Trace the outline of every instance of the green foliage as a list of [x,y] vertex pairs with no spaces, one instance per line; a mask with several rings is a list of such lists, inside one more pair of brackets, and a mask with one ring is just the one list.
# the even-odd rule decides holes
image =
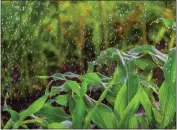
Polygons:
[[[126,50],[133,47],[137,44],[150,44],[154,46],[159,46],[165,51],[175,46],[176,29],[175,14],[175,1],[143,1],[139,2],[133,1],[125,2],[127,1],[56,1],[52,2],[48,1],[29,1],[25,2],[17,1],[2,1],[2,17],[2,37],[2,70],[2,96],[6,95],[6,90],[11,93],[11,97],[15,96],[15,98],[24,96],[30,92],[35,92],[35,88],[39,88],[46,85],[47,81],[35,84],[31,82],[31,78],[35,75],[47,75],[52,71],[67,67],[64,65],[74,63],[81,65],[80,66],[79,70],[83,71],[83,67],[86,63],[95,59],[100,53],[104,49],[111,47],[119,48],[119,50]],[[151,59],[151,57],[144,59],[143,57],[138,59],[134,62],[143,70],[155,68],[156,64]],[[62,78],[61,79],[78,77],[79,76],[68,71],[63,77],[58,74],[53,75],[56,80]],[[16,76],[13,76],[13,69],[17,69],[18,77],[18,81],[12,82]],[[102,53],[103,61],[109,62],[109,54],[103,55]],[[106,53],[110,51],[113,57],[111,58],[116,58],[112,52],[115,49],[111,48]],[[41,76],[39,78],[47,79],[51,76]],[[21,94],[14,94],[17,89]],[[95,54],[95,56],[90,56],[90,54]],[[161,66],[163,62],[159,61]],[[99,57],[98,60],[102,60]],[[145,61],[148,64],[144,64]]]
[[[62,74],[57,73],[51,76],[56,80],[63,80],[66,82],[59,87],[53,86],[48,93],[37,100],[27,109],[19,113],[15,112],[6,105],[4,107],[11,115],[11,119],[7,122],[4,128],[11,128],[28,127],[29,122],[37,125],[41,128],[92,128],[92,126],[99,128],[172,128],[176,127],[175,121],[176,105],[175,99],[176,97],[176,49],[170,49],[168,55],[162,53],[153,47],[145,45],[133,48],[132,50],[123,53],[115,48],[110,48],[101,52],[97,59],[90,64],[92,67],[101,64],[117,62],[118,63],[114,71],[113,76],[109,77],[97,72],[93,72],[91,68],[89,72],[83,75],[79,75],[69,72]],[[163,70],[165,78],[161,87],[159,88],[153,80],[153,68],[159,67]],[[98,85],[102,86],[100,97],[96,101],[87,94],[89,86],[98,86]],[[142,63],[138,64],[137,60],[146,61],[148,59],[149,63],[153,63],[157,66],[142,68]],[[152,95],[153,91],[158,95],[160,103],[160,107],[155,104],[159,101]],[[144,111],[143,115],[139,114],[139,109],[141,105]],[[57,102],[60,106],[56,107],[52,106],[52,102]],[[149,73],[142,76],[141,72],[142,70]],[[28,120],[27,117],[31,116],[32,114],[34,119]],[[49,94],[51,99],[46,102]],[[37,76],[40,78],[45,78],[45,76]],[[105,103],[102,101],[108,101],[110,104]],[[73,78],[79,79],[76,82]],[[65,92],[65,94],[60,94],[61,92]],[[69,108],[69,112],[65,110]],[[70,77],[70,80],[66,79]],[[91,88],[95,90],[95,87]],[[71,122],[69,123],[63,123],[65,122]],[[55,96],[56,94],[60,95]]]
[[160,127],[165,128],[173,118],[176,111],[176,78],[176,49],[171,49],[169,52],[168,57],[169,57],[167,62],[165,63],[164,68],[164,72],[165,80],[159,91],[160,108],[161,118]]
[[60,123],[54,122],[48,125],[48,129],[67,129],[68,127]]
[[66,106],[68,101],[69,95],[67,94],[63,95],[60,95],[55,98],[55,100],[58,104]]

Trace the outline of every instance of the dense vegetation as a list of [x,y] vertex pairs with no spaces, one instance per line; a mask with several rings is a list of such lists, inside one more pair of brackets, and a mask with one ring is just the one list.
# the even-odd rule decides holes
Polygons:
[[[176,49],[170,49],[168,55],[162,53],[151,46],[139,46],[125,53],[121,52],[115,48],[110,48],[102,52],[98,58],[95,61],[91,62],[87,73],[83,75],[79,75],[69,72],[63,74],[57,73],[51,76],[38,76],[38,78],[44,79],[49,78],[53,78],[46,88],[45,95],[36,100],[36,101],[25,110],[19,113],[13,110],[6,103],[4,107],[11,115],[11,117],[4,128],[20,128],[18,127],[28,128],[28,124],[34,123],[41,128],[91,128],[95,126],[99,128],[176,128],[176,115],[175,117],[176,107]],[[95,65],[102,64],[109,64],[116,61],[117,65],[112,77],[108,77],[93,71]],[[165,78],[160,88],[160,90],[152,81],[152,68],[159,67],[163,70]],[[90,97],[86,93],[91,87],[96,88],[100,88],[102,92],[98,100],[97,101]],[[51,82],[61,80],[66,81],[60,86],[53,86],[49,89]],[[139,74],[139,68],[150,73],[147,76]],[[145,112],[142,114],[136,112],[141,104]],[[157,103],[157,99],[154,98],[153,93],[157,95],[160,103],[160,107]],[[109,105],[102,103],[103,99],[107,101]],[[55,102],[60,105],[57,107],[52,105]],[[31,119],[26,119],[29,115]],[[68,108],[68,114],[66,111]]]
[[1,32],[2,42],[1,48],[2,52],[1,65],[1,104],[2,113],[1,128],[102,128],[176,128],[176,33],[176,2],[172,1],[148,1],[142,2],[112,1],[87,1],[83,2],[75,0],[73,1],[28,1],[24,2],[16,1],[2,1],[1,22],[2,28]]

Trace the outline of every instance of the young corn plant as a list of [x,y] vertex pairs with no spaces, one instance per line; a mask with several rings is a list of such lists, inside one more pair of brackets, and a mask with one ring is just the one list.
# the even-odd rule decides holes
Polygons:
[[[25,110],[19,113],[13,110],[6,103],[3,108],[10,113],[11,117],[4,127],[4,129],[11,128],[17,129],[18,128],[29,128],[29,124],[34,124],[40,128],[50,128],[48,129],[57,128],[55,129],[64,128],[137,128],[176,128],[175,118],[176,108],[176,49],[170,49],[168,55],[162,53],[153,47],[146,45],[144,46],[139,46],[127,52],[121,52],[115,48],[110,48],[104,51],[102,51],[95,61],[89,63],[89,67],[87,73],[83,75],[78,75],[71,72],[67,72],[63,74],[57,73],[51,76],[36,76],[42,79],[54,78],[49,83],[49,84],[46,88],[45,95],[38,99]],[[111,78],[98,72],[94,72],[94,66],[102,64],[110,64],[114,62],[118,63]],[[165,79],[160,87],[152,80],[153,70],[155,68],[162,68]],[[92,89],[100,88],[102,92],[98,100],[95,100],[87,94],[87,93],[92,85]],[[51,86],[51,83],[57,80],[61,80],[65,81],[63,85],[59,86]],[[139,114],[139,108],[143,106],[144,114]],[[143,70],[149,73],[143,76],[139,70]],[[158,99],[153,96],[153,92],[157,95]],[[53,105],[54,102],[58,104],[58,107]],[[160,105],[156,105],[159,100]],[[107,101],[108,103],[103,103],[103,101]],[[50,85],[52,89],[48,89]]]

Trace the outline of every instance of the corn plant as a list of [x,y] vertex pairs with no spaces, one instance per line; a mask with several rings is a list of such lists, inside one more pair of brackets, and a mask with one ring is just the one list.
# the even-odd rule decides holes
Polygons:
[[[175,118],[176,108],[176,48],[170,49],[168,55],[162,53],[152,46],[145,45],[136,47],[126,52],[121,52],[115,48],[109,48],[101,52],[95,61],[89,63],[89,67],[87,73],[82,75],[78,75],[71,72],[67,72],[63,74],[57,73],[50,76],[37,76],[38,78],[43,79],[53,78],[51,80],[46,88],[45,95],[38,99],[25,110],[19,113],[13,110],[5,102],[4,109],[10,113],[11,117],[4,127],[4,128],[28,128],[29,124],[34,124],[40,128],[96,128],[169,128],[176,128]],[[113,63],[114,62],[118,63],[112,76],[110,77],[94,71],[94,66]],[[158,68],[162,69],[165,79],[161,86],[157,86],[155,82],[153,82],[152,77],[154,68]],[[98,100],[95,100],[86,93],[91,89],[101,88],[102,92]],[[57,80],[61,80],[65,82],[60,86],[52,86],[51,83]],[[143,76],[139,70],[147,71],[149,73]],[[144,111],[143,115],[138,112],[141,105]],[[158,100],[153,96],[154,92],[157,96],[161,105],[157,105]],[[58,106],[52,104],[57,102]],[[107,101],[109,103],[103,103],[103,101]]]
[[[168,43],[168,48],[174,47],[175,43],[175,31],[169,26],[172,26],[175,20],[175,1],[144,1],[140,2],[132,1],[127,2],[123,1],[47,1],[43,2],[39,1],[29,1],[25,2],[19,1],[3,1],[2,4],[2,70],[1,68],[2,75],[2,94],[4,97],[7,90],[10,98],[20,98],[29,94],[47,84],[44,81],[43,84],[39,83],[34,84],[30,79],[35,75],[46,75],[54,70],[58,71],[66,66],[62,64],[72,63],[78,60],[77,64],[80,64],[81,71],[83,67],[87,68],[86,62],[92,60],[102,50],[112,46],[125,50],[126,49],[131,48],[137,44],[141,43],[145,44],[150,43],[155,46],[159,46],[168,51],[166,43]],[[166,19],[161,21],[155,24],[154,21],[161,18]],[[160,46],[163,41],[163,47]],[[18,91],[18,94],[12,93]]]

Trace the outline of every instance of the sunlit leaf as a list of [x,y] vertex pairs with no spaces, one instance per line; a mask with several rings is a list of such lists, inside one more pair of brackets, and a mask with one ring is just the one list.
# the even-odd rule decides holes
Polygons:
[[136,115],[135,115],[131,117],[128,123],[128,128],[132,129],[136,129],[138,126],[138,121]]
[[152,114],[151,116],[152,110],[151,112],[152,107],[151,102],[147,94],[141,86],[140,88],[140,93],[139,97],[140,95],[139,99],[140,97],[140,102],[142,105],[145,111],[147,117],[150,121],[152,118]]
[[66,106],[68,101],[68,94],[64,94],[66,95],[60,95],[55,98],[55,100],[58,104]]
[[173,118],[175,114],[176,110],[176,77],[176,49],[174,48],[175,49],[171,49],[168,54],[168,61],[165,63],[164,68],[164,72],[165,80],[161,87],[160,88],[159,92],[160,108],[160,112],[162,116],[162,120],[161,125],[162,128],[165,128],[168,124]]
[[82,128],[84,119],[85,117],[85,106],[84,102],[82,98],[78,96],[75,96],[74,99],[76,103],[75,109],[74,109],[72,117],[72,128],[78,128],[76,129],[81,128]]
[[[116,118],[112,110],[107,106],[103,104],[100,104],[98,108],[97,110],[96,108],[96,110],[92,117],[92,121],[100,128],[115,128],[116,126]],[[84,101],[86,105],[86,108],[88,112],[93,108],[96,103],[96,101],[91,98],[87,96],[85,96]],[[108,120],[109,118],[109,122]]]
[[137,93],[132,99],[129,103],[124,111],[120,120],[118,124],[118,128],[127,128],[127,124],[130,118],[134,115],[135,115],[139,106],[139,92],[140,94],[139,90]]
[[57,122],[53,122],[53,123],[48,124],[48,129],[67,129],[68,127],[63,124]]
[[31,105],[25,110],[20,113],[20,119],[14,124],[13,128],[18,128],[21,122],[27,117],[37,112],[42,108],[46,101],[48,97],[48,96],[45,95],[41,97],[34,102],[31,104],[33,105]]
[[79,84],[75,81],[67,80],[64,84],[64,88],[65,88],[69,90],[70,90],[75,93],[79,96],[80,96],[80,88]]
[[48,79],[50,77],[48,76],[36,76],[37,78],[44,79]]
[[140,128],[144,128],[142,129],[148,128],[148,124],[149,124],[147,119],[144,117],[143,116],[139,116],[137,115],[136,117],[138,121],[139,125],[140,123]]
[[84,80],[82,83],[80,91],[81,91],[81,95],[80,93],[81,97],[83,97],[87,91],[87,80]]
[[84,75],[79,76],[79,78],[82,82],[83,81],[86,79],[88,85],[97,85],[102,84],[102,82],[99,76],[95,73],[87,73]]

